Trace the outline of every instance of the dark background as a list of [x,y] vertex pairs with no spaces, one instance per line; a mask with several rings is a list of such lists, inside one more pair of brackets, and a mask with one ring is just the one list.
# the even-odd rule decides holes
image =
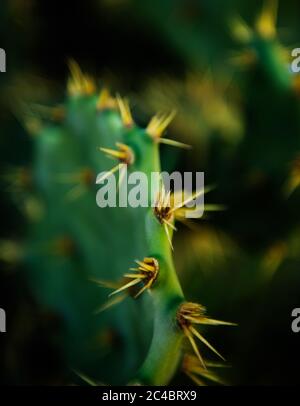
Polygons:
[[[83,1],[79,2],[12,0],[0,4],[0,45],[7,52],[7,73],[0,75],[0,114],[1,126],[0,145],[1,173],[12,165],[28,165],[32,158],[32,144],[15,111],[17,100],[48,102],[62,100],[68,72],[67,60],[71,57],[113,89],[130,96],[139,121],[142,125],[155,108],[156,99],[150,97],[154,81],[164,84],[165,77],[183,84],[189,71],[201,76],[212,70],[217,83],[222,76],[229,77],[234,87],[225,98],[225,104],[234,99],[239,107],[234,117],[240,120],[243,130],[238,142],[219,137],[220,129],[213,125],[219,114],[218,109],[209,116],[205,143],[201,138],[201,132],[189,130],[188,121],[192,116],[182,117],[186,122],[186,136],[198,147],[187,157],[179,152],[172,160],[167,149],[163,149],[163,162],[166,168],[185,170],[204,170],[208,182],[218,186],[210,195],[210,201],[224,204],[228,210],[212,215],[201,223],[192,244],[188,239],[186,229],[181,226],[175,241],[175,258],[183,287],[195,301],[200,297],[211,311],[239,323],[237,330],[223,331],[215,345],[228,356],[231,367],[226,380],[233,384],[266,385],[299,384],[299,336],[291,331],[291,310],[300,306],[300,194],[297,190],[287,199],[283,192],[284,185],[290,175],[290,165],[300,151],[299,95],[294,92],[280,92],[269,79],[258,63],[246,69],[233,68],[228,61],[232,52],[241,52],[241,47],[230,35],[228,20],[233,12],[242,15],[251,25],[261,6],[261,1],[125,1]],[[40,309],[33,299],[23,276],[23,266],[2,260],[0,271],[0,305],[7,313],[7,334],[0,334],[0,382],[12,384],[67,383],[69,373],[63,363],[59,345],[60,339],[60,321],[45,309]],[[3,182],[0,199],[1,221],[0,238],[20,241],[26,236],[26,223]],[[297,1],[280,1],[277,37],[287,49],[300,44],[300,9]],[[199,107],[196,100],[182,97],[178,109],[186,112]],[[188,249],[191,243],[199,255],[193,260]],[[181,128],[171,127],[176,137]],[[174,382],[183,380],[180,375]]]

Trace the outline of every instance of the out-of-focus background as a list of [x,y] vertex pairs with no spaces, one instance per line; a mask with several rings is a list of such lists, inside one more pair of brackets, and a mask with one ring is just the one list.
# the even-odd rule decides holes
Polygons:
[[[226,357],[231,368],[226,369],[226,380],[231,384],[262,385],[299,384],[299,336],[291,330],[291,311],[300,305],[300,191],[296,188],[300,173],[297,157],[300,153],[300,94],[297,88],[297,76],[293,77],[294,84],[286,88],[277,78],[272,58],[247,42],[235,20],[240,15],[252,31],[265,3],[259,0],[90,0],[75,2],[24,0],[11,0],[0,4],[0,47],[6,50],[8,72],[0,74],[0,161],[1,181],[0,306],[7,312],[7,333],[0,335],[0,382],[12,384],[66,383],[66,367],[60,345],[60,321],[50,312],[38,306],[24,277],[24,266],[18,259],[18,247],[26,237],[26,217],[18,205],[15,192],[7,183],[7,174],[16,167],[29,166],[33,157],[32,138],[28,135],[20,116],[20,107],[27,103],[49,104],[62,101],[68,72],[67,61],[72,58],[111,89],[129,97],[136,120],[143,126],[156,111],[178,111],[167,135],[194,146],[189,152],[162,147],[162,163],[165,170],[205,171],[205,183],[217,186],[207,197],[210,202],[225,205],[227,210],[209,214],[190,229],[180,225],[174,241],[175,264],[184,290],[190,299],[205,304],[211,314],[237,322],[237,328],[213,332],[211,336],[216,346]],[[290,50],[300,45],[300,9],[298,0],[280,1],[273,40],[281,47],[283,71],[291,63]],[[173,382],[186,382],[179,373]],[[39,264],[41,274],[44,264]]]

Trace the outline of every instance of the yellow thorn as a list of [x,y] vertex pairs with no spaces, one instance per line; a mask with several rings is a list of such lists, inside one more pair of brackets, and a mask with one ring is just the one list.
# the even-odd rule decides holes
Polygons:
[[164,138],[159,138],[159,143],[168,145],[184,149],[191,149],[192,147],[190,145],[180,142],[170,139]]
[[126,157],[126,154],[124,152],[117,150],[115,150],[107,148],[102,148],[101,146],[100,150],[106,154],[107,156],[112,157],[117,159],[122,160]]
[[139,273],[134,274],[126,273],[125,272],[124,277],[129,278],[136,278],[143,279],[147,277],[147,276],[143,274],[137,274]]
[[194,339],[188,328],[185,326],[183,326],[183,329],[184,333],[190,342],[195,353],[197,357],[205,369],[206,369],[206,366],[198,348]]
[[162,224],[166,221],[169,222],[173,217],[171,211],[171,195],[170,193],[166,193],[163,184],[162,184],[159,189],[158,191],[154,209],[154,213],[160,223]]
[[124,300],[127,296],[128,295],[124,294],[122,295],[114,296],[114,297],[110,299],[105,303],[99,307],[99,308],[94,311],[94,314],[97,314],[104,311],[113,306],[117,304],[118,304]]
[[[225,385],[225,382],[214,372],[210,370],[204,368],[199,362],[198,358],[194,355],[188,355],[190,354],[184,356],[182,367],[183,372],[193,380],[193,381],[202,386],[206,385],[202,379],[203,378],[222,385]],[[217,368],[222,368],[227,367],[227,365],[218,363],[206,362],[205,360],[206,367]]]
[[[176,211],[182,208],[192,201],[193,200],[195,200],[202,195],[206,194],[214,188],[214,186],[209,186],[202,189],[201,189],[187,197],[184,201],[180,201],[183,199],[181,198],[179,202],[180,203],[175,205],[170,209],[170,213],[174,213],[176,218]],[[178,198],[176,197],[175,201],[180,199]],[[209,207],[209,205],[204,206],[207,207]],[[214,207],[217,207],[217,205],[214,205]]]
[[103,152],[109,157],[111,157],[117,159],[122,163],[129,165],[129,164],[133,164],[135,159],[134,154],[131,148],[125,144],[121,143],[116,143],[116,146],[119,148],[116,150],[108,148],[104,148],[100,147],[99,149]]
[[121,116],[123,124],[125,127],[130,128],[134,125],[134,120],[133,120],[129,104],[128,100],[126,99],[121,98],[120,95],[117,95],[116,98],[119,109]]
[[141,268],[147,271],[154,272],[155,268],[155,266],[153,264],[149,265],[150,264],[144,261],[146,260],[142,261],[136,260],[135,261],[139,266]]
[[206,386],[204,382],[199,378],[193,374],[189,372],[185,371],[185,373],[196,385],[201,386]]
[[192,194],[187,198],[183,201],[182,201],[178,204],[171,208],[170,212],[173,213],[177,210],[185,206],[192,201],[196,199],[201,195],[205,194],[205,189],[202,189],[197,192],[193,194]]
[[79,66],[75,61],[71,59],[68,63],[71,75],[68,81],[67,87],[69,95],[74,96],[90,95],[96,92],[96,86],[95,82],[91,76],[83,74]]
[[194,335],[201,341],[212,351],[217,355],[224,361],[225,361],[225,358],[209,343],[196,329],[192,326],[189,327],[189,328],[192,334]]
[[134,297],[135,299],[139,297],[145,290],[150,288],[152,285],[153,281],[152,280],[148,280],[150,281],[142,287]]
[[150,121],[146,129],[146,131],[154,140],[158,141],[161,136],[171,122],[174,118],[176,113],[175,110],[168,115],[155,115]]
[[107,88],[103,88],[100,93],[98,98],[97,105],[96,107],[98,111],[102,111],[108,109],[114,109],[117,107],[117,103],[116,101],[111,95],[108,89]]
[[225,361],[225,360],[221,354],[205,339],[193,325],[194,324],[210,324],[215,325],[224,324],[233,325],[233,323],[222,322],[217,320],[212,319],[208,319],[205,315],[206,309],[201,305],[196,303],[188,302],[184,302],[179,308],[177,314],[177,320],[178,324],[182,329],[184,333],[189,339],[197,356],[202,363],[201,359],[199,357],[199,352],[197,347],[195,343],[194,336],[196,337],[203,343],[212,351]]
[[98,279],[90,278],[89,280],[94,283],[98,285],[99,287],[104,288],[113,289],[117,289],[118,287],[118,285],[116,283],[109,281],[102,280]]
[[204,317],[205,311],[206,311],[205,307],[197,303],[190,302],[186,302],[181,305],[178,313],[179,317],[180,320],[182,318],[180,317],[186,318],[186,316],[190,316],[191,315],[195,317]]
[[274,39],[276,35],[276,25],[278,6],[278,0],[265,0],[264,3],[263,8],[257,19],[255,24],[256,30],[261,37],[265,39]]
[[204,209],[207,213],[207,211],[222,211],[226,210],[226,206],[218,204],[206,204],[204,205]]
[[109,297],[121,292],[141,282],[142,280],[138,278],[133,280],[116,290],[111,293],[110,293]]
[[99,386],[99,384],[93,380],[91,378],[80,372],[75,370],[72,371],[81,379],[86,383],[91,386]]
[[198,318],[190,316],[185,316],[185,318],[195,324],[212,325],[216,325],[214,326],[220,325],[237,326],[237,323],[228,322],[212,319],[204,317]]
[[167,236],[167,238],[172,250],[174,250],[171,237],[169,231],[168,226],[164,220],[164,224],[163,224],[165,232]]
[[[146,289],[150,289],[155,281],[157,277],[159,269],[158,261],[154,258],[146,258],[142,261],[135,260],[140,265],[138,269],[132,269],[138,273],[125,273],[124,277],[132,279],[127,283],[120,287],[118,285],[116,290],[115,290],[108,296],[110,297],[123,292],[128,289],[140,283],[144,284],[140,289],[134,296],[135,299],[142,294]],[[109,287],[108,283],[101,281],[96,281],[100,286]],[[105,309],[113,304],[109,300],[108,304],[105,304]],[[103,306],[99,309],[102,311]]]
[[102,177],[98,178],[97,178],[96,182],[97,184],[101,184],[104,180],[108,178],[120,168],[121,164],[118,164],[109,171],[105,173]]
[[164,223],[168,225],[169,227],[175,231],[177,231],[177,229],[172,223],[165,219],[164,220],[163,219]]

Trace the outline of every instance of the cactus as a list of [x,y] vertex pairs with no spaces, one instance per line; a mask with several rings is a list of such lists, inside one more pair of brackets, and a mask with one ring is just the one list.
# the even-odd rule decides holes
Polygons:
[[239,17],[235,17],[231,22],[231,30],[234,38],[239,42],[246,46],[246,50],[244,50],[239,58],[241,62],[252,63],[257,61],[276,88],[281,91],[287,91],[292,90],[297,92],[298,80],[292,75],[288,65],[290,56],[288,50],[279,42],[276,25],[278,6],[278,0],[265,0],[261,11],[258,15],[253,29],[247,25],[247,23]]
[[[27,265],[26,276],[38,303],[61,316],[63,327],[63,350],[66,355],[66,364],[90,382],[99,381],[115,384],[134,383],[157,385],[168,384],[180,366],[197,383],[202,383],[202,378],[220,381],[208,370],[196,343],[196,338],[217,355],[222,357],[198,330],[197,326],[231,324],[207,317],[204,306],[186,301],[174,265],[172,255],[172,237],[176,220],[182,220],[182,211],[187,201],[178,206],[174,198],[161,187],[157,189],[155,207],[138,207],[98,208],[95,201],[97,189],[95,183],[97,173],[109,170],[112,174],[124,166],[129,171],[141,171],[150,179],[152,172],[160,172],[159,144],[163,143],[184,148],[188,146],[162,137],[174,114],[154,116],[145,129],[139,127],[133,120],[128,101],[118,96],[113,98],[105,88],[98,92],[94,80],[82,72],[76,63],[70,62],[71,74],[68,84],[68,95],[64,106],[39,109],[44,120],[35,116],[26,119],[27,126],[34,134],[34,162],[31,170],[30,188],[21,199],[34,198],[40,208],[39,213],[29,225],[27,239],[21,254]],[[183,355],[187,342],[196,355]],[[113,289],[108,300],[105,287]],[[205,191],[196,191],[191,199]],[[131,268],[136,257],[137,268]],[[112,159],[118,164],[112,168]]]

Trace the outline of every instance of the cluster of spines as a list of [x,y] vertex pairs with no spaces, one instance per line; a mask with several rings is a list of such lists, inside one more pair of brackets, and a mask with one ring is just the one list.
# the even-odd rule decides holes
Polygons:
[[289,49],[283,46],[278,39],[278,31],[276,26],[278,11],[278,0],[264,0],[262,9],[258,15],[255,22],[254,28],[250,27],[240,16],[234,16],[230,21],[230,29],[234,39],[248,47],[232,59],[239,65],[248,65],[253,63],[259,61],[276,87],[283,90],[292,91],[299,94],[299,75],[294,75],[289,68],[290,57],[291,53]]

